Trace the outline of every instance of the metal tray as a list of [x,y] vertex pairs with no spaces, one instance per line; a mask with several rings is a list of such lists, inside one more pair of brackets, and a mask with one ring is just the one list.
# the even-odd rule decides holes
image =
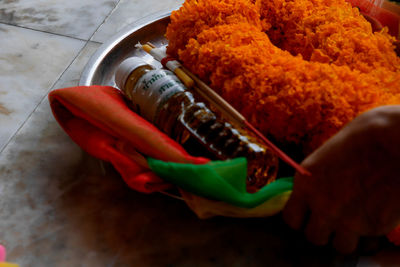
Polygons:
[[149,55],[134,46],[139,42],[143,43],[150,42],[157,46],[157,47],[165,45],[168,43],[164,36],[165,34],[166,28],[170,20],[169,17],[172,11],[171,9],[170,11],[157,13],[144,18],[126,27],[115,35],[108,41],[101,45],[98,49],[92,56],[83,70],[79,84],[87,86],[94,85],[104,85],[115,86],[114,75],[116,68],[123,60],[129,57],[136,56],[142,57],[147,62],[156,66],[160,66],[161,65]]

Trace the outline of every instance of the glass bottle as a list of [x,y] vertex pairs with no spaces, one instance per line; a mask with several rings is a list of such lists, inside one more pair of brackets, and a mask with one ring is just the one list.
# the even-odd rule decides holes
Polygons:
[[267,183],[275,179],[278,169],[278,158],[269,148],[257,142],[256,138],[250,135],[243,129],[238,129],[212,111],[202,102],[198,102],[192,94],[171,71],[163,69],[157,69],[147,63],[139,57],[131,57],[122,62],[117,69],[115,77],[116,84],[133,104],[133,109],[140,115],[155,125],[162,131],[181,144],[193,143],[193,139],[207,149],[216,159],[223,160],[238,157],[246,157],[248,164],[247,188],[250,192],[255,191]]

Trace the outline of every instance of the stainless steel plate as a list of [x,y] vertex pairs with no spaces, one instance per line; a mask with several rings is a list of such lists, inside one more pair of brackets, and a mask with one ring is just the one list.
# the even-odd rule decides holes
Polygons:
[[114,75],[116,68],[124,59],[134,56],[140,56],[149,63],[159,66],[161,65],[142,50],[135,48],[135,45],[139,42],[143,43],[150,42],[157,46],[162,46],[167,44],[167,41],[164,36],[169,21],[169,17],[172,11],[157,13],[137,21],[115,35],[107,42],[102,45],[93,55],[85,67],[80,80],[79,85],[83,85],[87,86],[94,85],[106,85],[115,86]]

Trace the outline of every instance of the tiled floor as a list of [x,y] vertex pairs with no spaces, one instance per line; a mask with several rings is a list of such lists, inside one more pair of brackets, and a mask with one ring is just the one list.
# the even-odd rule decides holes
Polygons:
[[[330,248],[316,248],[307,243],[304,238],[286,228],[279,217],[262,220],[235,220],[224,218],[202,221],[196,218],[182,202],[160,195],[143,195],[128,189],[116,173],[106,165],[104,170],[99,162],[86,154],[72,142],[56,123],[50,111],[47,95],[51,89],[77,85],[82,71],[89,58],[100,45],[114,34],[134,21],[154,12],[178,7],[183,1],[179,0],[80,0],[63,1],[48,0],[0,0],[0,229],[0,242],[8,248],[8,260],[24,266],[162,266],[166,265],[189,266],[264,266],[269,263],[275,266],[333,266],[339,265],[356,266],[358,255],[346,257],[338,255]],[[359,265],[400,262],[398,255],[400,251],[393,248],[386,248],[378,256],[360,259]]]

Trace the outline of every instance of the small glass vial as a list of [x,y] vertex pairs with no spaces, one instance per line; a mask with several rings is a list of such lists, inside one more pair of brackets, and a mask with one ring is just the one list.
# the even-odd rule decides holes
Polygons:
[[138,57],[131,57],[122,62],[117,69],[115,77],[116,84],[133,104],[133,109],[140,115],[155,125],[172,138],[183,145],[189,140],[194,139],[209,151],[216,159],[223,160],[238,157],[246,157],[248,162],[247,190],[251,192],[255,191],[276,178],[278,167],[278,158],[270,149],[259,143],[243,129],[237,129],[208,108],[204,103],[196,101],[193,95],[170,70],[156,69]]

